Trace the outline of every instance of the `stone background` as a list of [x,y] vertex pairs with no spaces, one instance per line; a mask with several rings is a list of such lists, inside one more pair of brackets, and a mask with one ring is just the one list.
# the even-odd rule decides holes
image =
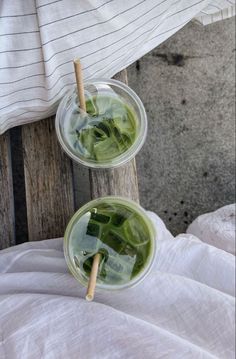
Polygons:
[[137,158],[141,203],[144,207],[157,213],[165,222],[172,233],[177,234],[186,230],[189,223],[199,215],[235,201],[235,194],[234,190],[235,182],[235,136],[234,132],[235,122],[235,17],[227,20],[203,27],[197,23],[191,22],[167,41],[129,67],[128,71],[129,85],[135,90],[142,100],[147,112],[149,127],[146,143]]

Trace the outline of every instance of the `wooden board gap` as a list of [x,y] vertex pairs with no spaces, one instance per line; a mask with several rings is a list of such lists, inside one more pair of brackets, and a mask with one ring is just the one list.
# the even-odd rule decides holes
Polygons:
[[28,236],[27,215],[26,204],[25,181],[24,170],[23,157],[22,140],[21,131],[21,127],[16,127],[10,130],[10,137],[12,160],[12,165],[13,187],[14,198],[15,218],[15,240],[16,244],[19,244],[28,241]]

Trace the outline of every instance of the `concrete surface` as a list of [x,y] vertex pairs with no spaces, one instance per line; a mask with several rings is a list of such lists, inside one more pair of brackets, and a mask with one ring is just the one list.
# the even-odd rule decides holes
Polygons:
[[235,200],[234,186],[235,182],[235,169],[234,165],[235,155],[234,131],[235,111],[235,18],[227,20],[204,27],[192,22],[160,46],[128,68],[129,85],[138,93],[146,108],[149,126],[147,140],[137,159],[141,199],[141,203],[145,208],[155,211],[165,222],[170,230],[175,234],[185,231],[189,223],[200,214],[214,210]]

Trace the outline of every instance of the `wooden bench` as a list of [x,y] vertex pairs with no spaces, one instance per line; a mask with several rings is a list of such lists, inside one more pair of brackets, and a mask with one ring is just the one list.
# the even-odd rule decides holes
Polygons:
[[[61,150],[56,137],[54,125],[54,118],[47,119],[20,127],[21,139],[18,150],[22,152],[22,176],[24,183],[23,195],[25,194],[28,233],[22,241],[28,241],[41,240],[51,238],[62,237],[69,219],[78,207],[78,189],[80,185],[79,177],[82,172],[88,179],[87,188],[89,199],[100,197],[106,195],[119,195],[139,201],[138,186],[135,160],[120,168],[109,170],[88,170],[72,162]],[[17,192],[18,183],[15,183],[12,170],[11,145],[10,130],[0,137],[0,249],[20,243],[16,240],[15,219],[18,214],[13,195]],[[114,78],[127,83],[127,73],[124,69]]]

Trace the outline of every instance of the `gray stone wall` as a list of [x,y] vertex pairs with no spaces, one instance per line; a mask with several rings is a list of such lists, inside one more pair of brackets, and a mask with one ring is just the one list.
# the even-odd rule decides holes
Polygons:
[[141,199],[141,203],[145,208],[155,211],[165,222],[170,230],[175,234],[185,231],[189,223],[200,214],[214,210],[224,205],[234,202],[235,198],[234,186],[235,182],[235,136],[234,132],[235,122],[235,18],[227,20],[204,27],[192,22],[160,46],[128,68],[129,85],[138,93],[146,108],[148,118],[149,128],[147,140],[137,159]]

